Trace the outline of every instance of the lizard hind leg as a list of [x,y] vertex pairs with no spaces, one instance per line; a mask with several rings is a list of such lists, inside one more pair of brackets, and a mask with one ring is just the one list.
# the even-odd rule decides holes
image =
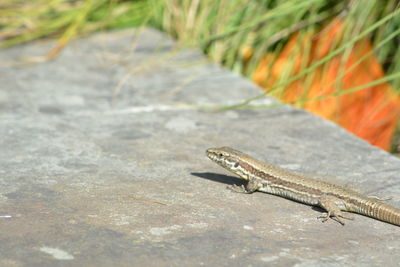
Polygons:
[[377,196],[371,196],[373,195],[367,197],[381,201],[386,201],[391,200],[394,198],[392,197],[381,198]]
[[355,219],[353,217],[347,216],[343,214],[337,202],[341,200],[333,196],[325,195],[320,198],[319,203],[320,206],[328,212],[323,215],[322,215],[317,218],[321,218],[323,223],[324,222],[326,221],[330,218],[338,222],[342,225],[346,225],[345,224],[340,218],[342,218],[351,220]]

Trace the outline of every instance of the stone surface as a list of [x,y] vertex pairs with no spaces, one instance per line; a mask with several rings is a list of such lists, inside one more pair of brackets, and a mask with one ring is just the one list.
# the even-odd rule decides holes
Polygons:
[[204,153],[207,148],[228,145],[287,169],[351,187],[369,195],[392,196],[391,204],[400,208],[400,160],[351,135],[333,124],[303,111],[284,106],[278,108],[238,110],[217,113],[197,108],[196,105],[220,105],[236,103],[260,93],[259,89],[250,82],[209,62],[197,51],[180,48],[162,34],[150,28],[139,32],[129,31],[102,33],[72,42],[55,60],[40,64],[16,64],[35,56],[44,55],[54,42],[40,42],[0,51],[0,146],[0,266],[191,266],[195,265],[250,266],[276,265],[281,266],[358,266],[362,265],[395,266],[400,262],[400,227],[357,215],[343,227],[333,221],[322,223],[316,219],[321,210],[278,197],[261,193],[247,195],[234,193],[226,189],[227,185],[242,182],[207,159]]

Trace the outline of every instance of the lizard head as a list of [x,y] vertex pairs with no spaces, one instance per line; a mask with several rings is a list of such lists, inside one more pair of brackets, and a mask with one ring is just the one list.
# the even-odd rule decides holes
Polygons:
[[208,158],[215,162],[219,165],[225,168],[231,172],[237,175],[238,175],[244,179],[248,180],[248,177],[244,171],[243,163],[243,153],[229,147],[223,147],[219,148],[213,148],[207,149],[206,154]]

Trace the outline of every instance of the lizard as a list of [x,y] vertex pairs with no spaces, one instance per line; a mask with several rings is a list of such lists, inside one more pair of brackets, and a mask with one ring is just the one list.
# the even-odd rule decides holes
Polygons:
[[258,191],[271,194],[276,195],[302,203],[319,207],[327,212],[323,215],[318,217],[324,222],[330,218],[338,222],[343,225],[346,223],[340,218],[352,220],[353,218],[343,213],[342,211],[355,213],[363,215],[395,225],[400,226],[400,209],[387,204],[380,201],[375,198],[369,197],[351,189],[335,184],[307,177],[299,174],[293,173],[273,165],[262,162],[244,153],[229,147],[207,149],[206,155],[214,162],[247,181],[246,185],[239,186],[235,185],[229,187],[235,191],[249,194]]

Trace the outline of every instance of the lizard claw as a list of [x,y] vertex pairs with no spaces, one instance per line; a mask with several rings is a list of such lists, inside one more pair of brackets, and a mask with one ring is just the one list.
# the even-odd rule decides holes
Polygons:
[[227,186],[227,190],[228,189],[236,193],[247,193],[247,191],[244,186],[244,185],[239,186],[237,185],[229,185],[231,186]]
[[319,219],[323,219],[320,221],[325,222],[330,218],[331,218],[336,221],[342,225],[346,225],[345,224],[340,218],[342,218],[350,220],[354,220],[354,217],[348,216],[343,215],[342,213],[336,214],[335,214],[331,212],[327,212],[322,215],[317,217]]
[[330,217],[330,214],[328,213],[324,213],[324,214],[317,217],[317,219],[321,219],[321,223],[322,221],[323,223],[327,221]]

